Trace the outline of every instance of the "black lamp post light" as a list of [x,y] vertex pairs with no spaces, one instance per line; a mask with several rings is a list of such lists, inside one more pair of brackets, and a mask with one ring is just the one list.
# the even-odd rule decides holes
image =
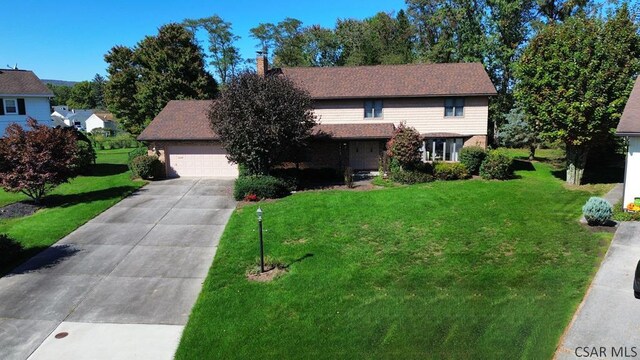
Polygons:
[[259,236],[260,252],[260,272],[264,274],[264,252],[263,237],[263,233],[262,216],[263,212],[260,207],[259,207],[256,212],[257,213],[258,225]]

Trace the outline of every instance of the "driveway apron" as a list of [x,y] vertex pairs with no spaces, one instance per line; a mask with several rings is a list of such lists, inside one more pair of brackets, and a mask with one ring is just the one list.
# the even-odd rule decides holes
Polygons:
[[0,280],[0,359],[172,359],[192,307],[200,291],[216,251],[220,236],[236,205],[231,196],[232,180],[210,179],[174,179],[151,183],[104,212],[52,246],[28,261]]
[[640,222],[623,222],[619,226],[606,255],[583,301],[575,315],[558,348],[555,355],[555,359],[606,358],[640,358],[640,300],[634,298],[633,285],[636,265],[640,258]]

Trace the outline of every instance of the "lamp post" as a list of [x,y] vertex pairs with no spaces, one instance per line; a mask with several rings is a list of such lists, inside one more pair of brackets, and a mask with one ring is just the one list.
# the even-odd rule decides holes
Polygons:
[[262,216],[263,212],[260,207],[257,209],[258,227],[259,232],[260,252],[260,268],[262,274],[264,271],[264,254],[263,239],[263,235]]

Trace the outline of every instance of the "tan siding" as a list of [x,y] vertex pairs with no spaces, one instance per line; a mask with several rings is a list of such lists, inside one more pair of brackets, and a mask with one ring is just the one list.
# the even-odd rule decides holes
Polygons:
[[486,135],[488,119],[488,97],[466,97],[465,102],[464,117],[444,117],[444,98],[422,98],[414,99],[408,98],[384,99],[383,118],[364,119],[364,100],[337,100],[317,101],[315,105],[315,113],[321,124],[360,123],[364,122],[373,123],[390,123],[398,124],[404,120],[408,126],[416,128],[420,133],[441,132],[449,132],[467,135]]

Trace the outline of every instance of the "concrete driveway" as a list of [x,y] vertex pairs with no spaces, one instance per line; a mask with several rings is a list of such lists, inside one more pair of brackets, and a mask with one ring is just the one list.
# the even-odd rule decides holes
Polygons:
[[640,300],[635,299],[632,288],[636,265],[640,257],[640,223],[626,222],[620,224],[608,251],[600,267],[583,302],[578,310],[555,355],[556,359],[601,358],[640,358]]
[[0,279],[0,359],[172,359],[183,329],[215,254],[220,236],[235,206],[232,196],[232,180],[204,179],[174,179],[151,183],[98,216],[63,239],[16,269],[13,273]]

